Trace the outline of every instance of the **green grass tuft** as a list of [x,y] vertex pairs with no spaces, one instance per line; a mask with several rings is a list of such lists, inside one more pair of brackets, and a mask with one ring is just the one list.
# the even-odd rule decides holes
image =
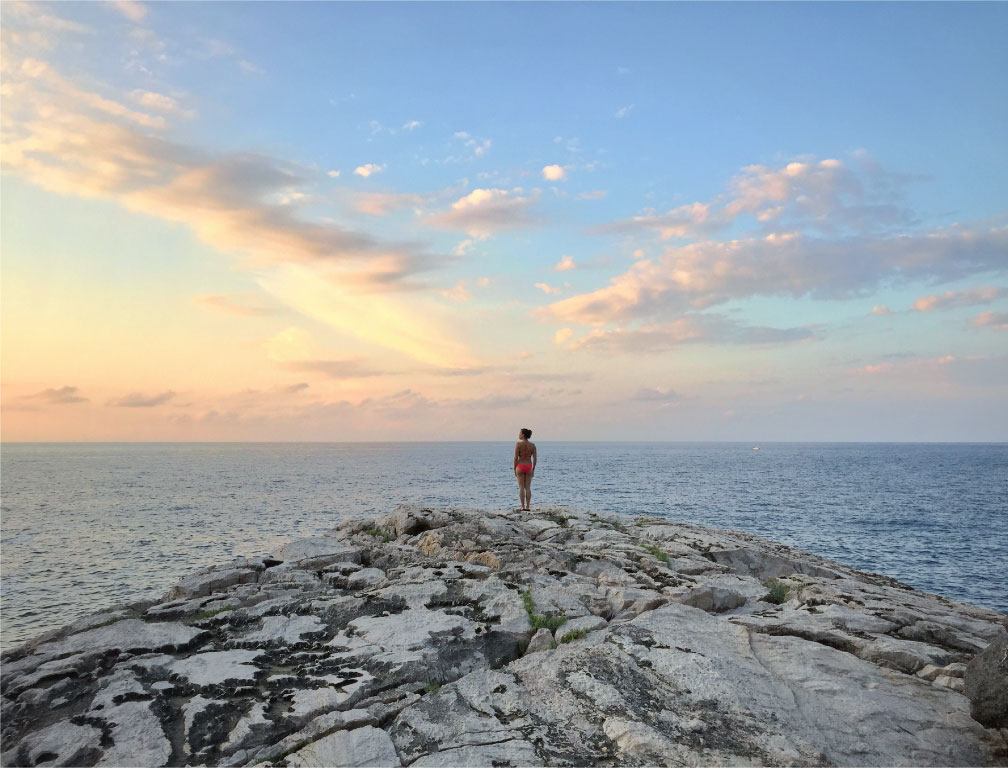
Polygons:
[[440,690],[441,684],[431,682],[426,685],[423,690],[425,694],[435,693]]
[[370,535],[381,540],[386,543],[392,540],[393,536],[391,532],[383,528],[373,527],[366,530],[365,532]]
[[567,643],[585,636],[588,634],[588,630],[584,628],[577,629],[571,630],[562,635],[559,642],[562,644]]
[[769,602],[776,604],[781,604],[785,602],[790,591],[788,586],[776,579],[769,579],[763,583],[769,588],[769,592],[766,598]]
[[669,563],[669,556],[663,551],[652,545],[643,545],[643,548],[667,566]]
[[535,611],[535,606],[530,589],[522,593],[523,604],[531,624],[534,629],[548,629],[551,633],[554,632],[567,621],[566,617],[561,616],[538,614]]

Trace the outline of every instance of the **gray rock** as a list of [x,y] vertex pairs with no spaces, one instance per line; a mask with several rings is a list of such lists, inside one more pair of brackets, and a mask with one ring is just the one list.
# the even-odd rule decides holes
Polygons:
[[683,604],[698,608],[710,613],[719,613],[737,608],[746,603],[746,596],[737,591],[721,587],[711,586],[713,587],[699,587],[689,590],[676,601]]
[[529,654],[551,649],[554,644],[553,636],[548,629],[540,628],[535,632],[526,649],[526,653]]
[[378,584],[385,580],[385,572],[377,568],[364,568],[349,576],[347,582],[347,588],[351,590],[365,589]]
[[259,651],[233,650],[218,652],[207,652],[195,654],[187,658],[172,662],[168,668],[171,674],[179,675],[193,685],[204,686],[222,684],[229,681],[244,682],[252,682],[260,672],[260,668],[251,662],[263,654]]
[[262,625],[260,629],[241,636],[240,641],[244,643],[281,643],[285,645],[294,645],[301,641],[303,636],[318,632],[326,628],[326,623],[316,616],[267,616],[262,619]]
[[966,668],[964,692],[970,701],[970,713],[975,720],[990,728],[1008,728],[1008,633],[1003,633],[989,644],[985,650],[974,658]]
[[204,572],[198,573],[183,579],[167,593],[167,598],[171,600],[189,599],[207,596],[215,592],[221,592],[230,587],[240,584],[256,583],[258,576],[258,570],[246,568],[237,568],[217,569],[213,568]]
[[[915,591],[897,582],[740,532],[715,530],[656,519],[636,521],[550,507],[550,519],[511,512],[408,506],[377,522],[397,538],[367,536],[375,517],[348,518],[327,534],[283,547],[283,559],[241,560],[192,576],[178,588],[179,598],[88,617],[4,655],[0,691],[3,764],[166,764],[406,764],[410,766],[584,764],[621,766],[755,764],[818,765],[974,765],[1005,762],[1003,732],[984,728],[969,716],[967,665],[979,648],[1004,634],[1008,617]],[[533,596],[533,613],[567,619],[557,632],[533,631],[522,595]],[[791,592],[783,605],[767,603],[763,577],[784,578]],[[567,631],[589,630],[575,642],[559,643]],[[656,546],[671,559],[667,565],[650,550]]]
[[165,766],[171,755],[171,748],[160,721],[151,710],[149,702],[136,701],[121,704],[104,714],[104,718],[111,724],[111,738],[114,744],[105,751],[97,765],[116,766],[132,765],[145,766]]
[[348,768],[367,767],[381,768],[401,765],[393,743],[386,732],[372,726],[365,726],[354,730],[338,731],[311,743],[286,758],[287,765],[293,768],[322,767],[340,765]]
[[24,764],[36,766],[43,755],[50,755],[51,765],[58,766],[71,766],[85,764],[93,760],[101,752],[100,741],[102,735],[101,730],[89,725],[75,725],[66,721],[61,721],[28,735],[20,746],[20,750],[26,757],[24,763],[11,761],[18,759],[12,755],[4,758],[4,765]]

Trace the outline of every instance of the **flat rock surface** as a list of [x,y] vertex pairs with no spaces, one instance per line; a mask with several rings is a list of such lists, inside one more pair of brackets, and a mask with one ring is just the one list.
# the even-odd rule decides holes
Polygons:
[[[528,512],[402,506],[386,516],[349,519],[322,535],[291,543],[267,557],[237,561],[190,575],[158,602],[111,609],[4,654],[0,687],[3,765],[523,766],[528,765],[1007,765],[1006,730],[977,723],[964,692],[985,697],[973,710],[998,708],[998,687],[983,686],[987,667],[1000,668],[1007,616],[910,589],[891,578],[867,573],[755,536],[642,517],[610,516],[560,507]],[[973,663],[992,642],[1000,650]]]

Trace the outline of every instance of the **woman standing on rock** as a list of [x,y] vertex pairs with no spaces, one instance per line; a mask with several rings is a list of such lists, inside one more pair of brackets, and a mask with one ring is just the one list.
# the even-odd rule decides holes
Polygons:
[[521,507],[522,511],[528,511],[531,499],[531,492],[530,488],[537,460],[536,446],[528,440],[533,432],[527,428],[521,428],[519,435],[519,439],[516,443],[514,454],[514,470],[518,484]]

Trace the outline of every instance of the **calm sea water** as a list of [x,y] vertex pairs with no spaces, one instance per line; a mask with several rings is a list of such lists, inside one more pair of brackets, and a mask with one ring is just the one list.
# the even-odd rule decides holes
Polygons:
[[[237,556],[265,554],[284,541],[321,532],[337,523],[343,513],[387,512],[403,501],[498,508],[518,505],[516,485],[511,472],[511,443],[381,444],[4,444],[0,450],[2,558],[0,641],[5,648],[115,602],[159,596],[187,572]],[[539,442],[540,460],[533,486],[533,502],[658,515],[681,521],[742,530],[773,538],[854,566],[891,575],[915,587],[1008,613],[1008,444],[764,444],[755,452],[750,444],[595,444]]]

